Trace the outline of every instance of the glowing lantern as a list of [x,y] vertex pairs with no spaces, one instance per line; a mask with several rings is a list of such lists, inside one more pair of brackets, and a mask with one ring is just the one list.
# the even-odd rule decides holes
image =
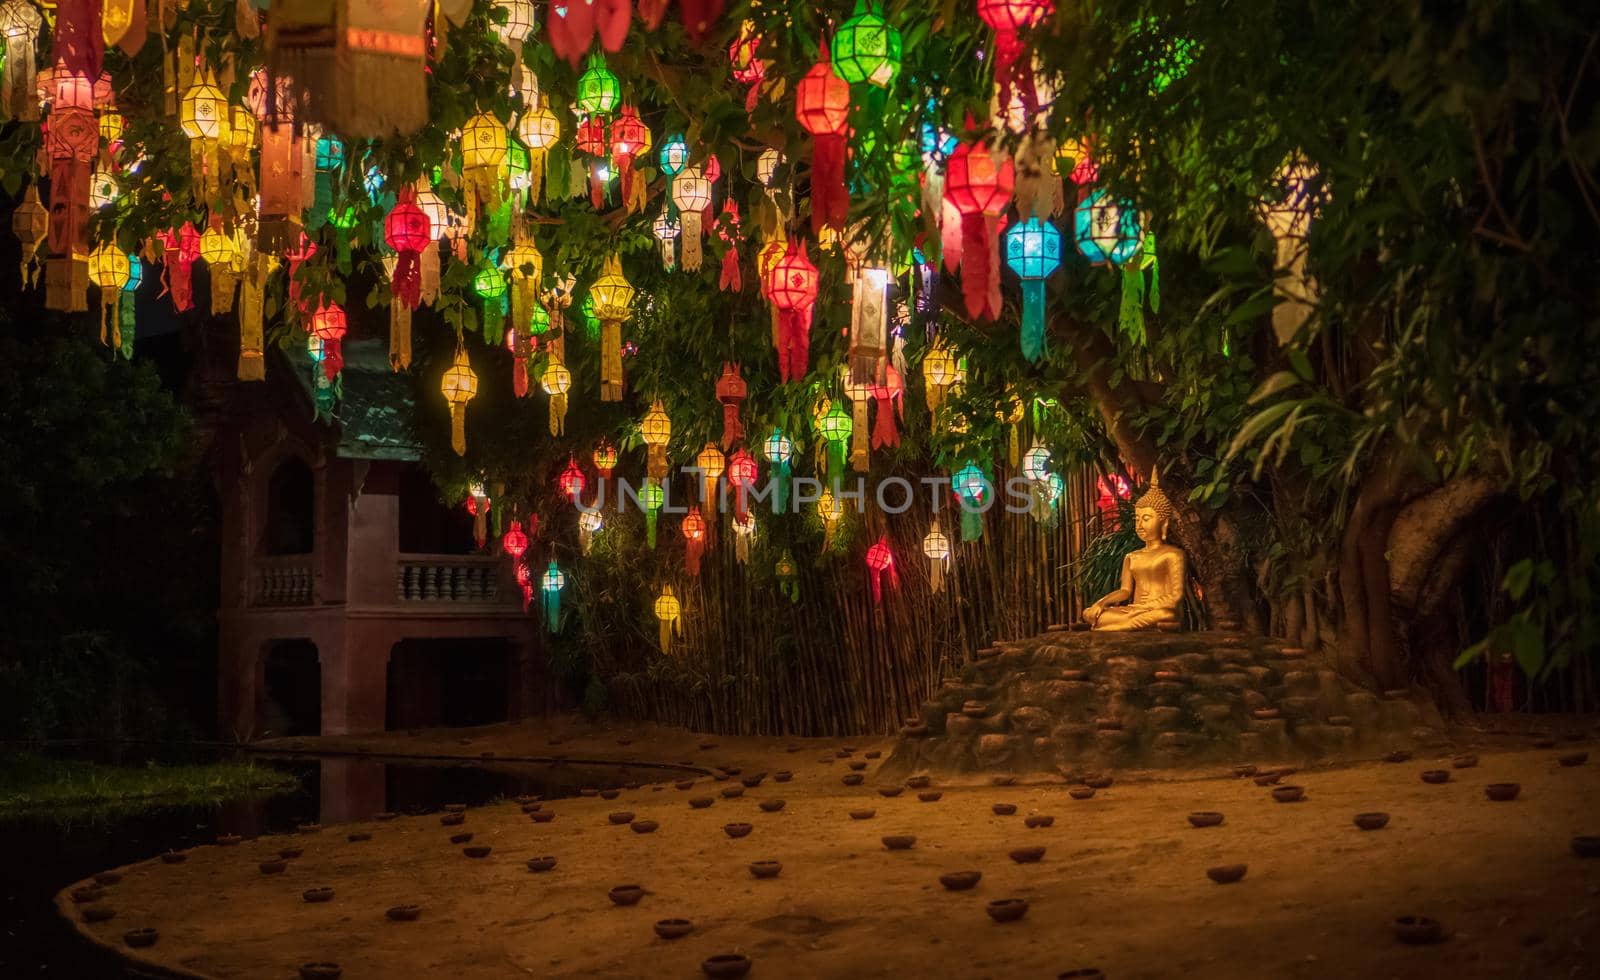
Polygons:
[[708,442],[697,456],[695,461],[701,481],[701,504],[708,507],[716,498],[716,488],[726,468],[726,458],[716,445]]
[[775,564],[774,569],[775,575],[778,581],[779,591],[793,603],[797,603],[799,599],[798,576],[798,567],[790,550],[785,549]]
[[323,353],[323,367],[327,378],[331,381],[343,367],[342,341],[347,331],[347,321],[345,311],[337,304],[320,304],[312,316],[310,333],[321,342]]
[[594,312],[601,322],[601,401],[617,402],[622,399],[624,383],[621,354],[621,325],[632,316],[631,305],[636,291],[623,274],[619,257],[614,254],[606,260],[601,276],[590,286],[589,295],[594,304]]
[[132,275],[129,256],[115,246],[115,242],[106,242],[88,256],[88,280],[99,289],[101,305],[101,343],[108,343],[106,323],[108,311],[111,315],[112,327],[109,343],[115,352],[123,348],[121,329],[120,305],[122,294]]
[[744,438],[744,429],[739,417],[740,407],[747,394],[747,384],[740,374],[739,365],[732,362],[725,362],[722,373],[716,384],[716,397],[723,407],[723,428],[721,444],[724,451]]
[[34,97],[37,73],[35,47],[43,21],[39,11],[27,0],[6,0],[0,7],[0,32],[4,37],[3,79],[0,83],[0,117],[15,117],[25,121],[38,120],[38,105]]
[[13,214],[12,228],[21,245],[21,278],[25,287],[37,284],[39,265],[37,254],[48,235],[49,213],[39,199],[37,183],[28,186],[22,203],[18,205]]
[[529,541],[527,534],[523,531],[520,521],[512,520],[509,528],[503,536],[501,544],[503,550],[512,560],[514,564],[520,564],[523,555],[528,551]]
[[483,314],[482,327],[485,340],[492,344],[498,342],[504,332],[504,320],[508,305],[508,286],[504,274],[488,256],[484,258],[473,278],[473,290],[483,302]]
[[704,213],[710,206],[712,198],[712,182],[701,167],[684,167],[672,181],[671,200],[679,212],[679,219],[681,226],[682,260],[683,268],[690,271],[699,270],[702,260],[702,245]]
[[1104,188],[1093,191],[1075,209],[1075,238],[1078,251],[1094,264],[1123,265],[1138,254],[1142,236],[1138,212],[1130,202],[1113,198]]
[[777,169],[783,162],[782,154],[775,148],[767,147],[760,154],[757,161],[757,177],[763,187],[770,188],[773,183]]
[[592,549],[594,535],[603,529],[603,518],[598,509],[584,510],[580,515],[578,520],[580,551],[585,556],[589,555]]
[[773,468],[773,479],[774,483],[772,509],[774,513],[781,513],[787,510],[787,496],[790,480],[790,465],[793,458],[794,449],[792,440],[779,428],[775,428],[762,444],[763,454]]
[[492,500],[482,482],[474,482],[469,485],[465,506],[474,519],[473,537],[480,548],[485,545],[487,538],[487,522]]
[[665,411],[662,402],[658,399],[653,401],[650,409],[642,420],[640,430],[641,438],[647,445],[647,475],[654,479],[662,479],[667,475],[668,465],[666,452],[671,434],[671,422]]
[[464,455],[466,447],[465,436],[465,415],[467,403],[477,394],[478,380],[472,369],[464,347],[458,345],[450,367],[445,371],[441,381],[441,392],[449,406],[452,428],[452,447],[457,455]]
[[736,489],[735,514],[741,520],[748,514],[748,497],[759,475],[759,471],[757,463],[747,450],[741,447],[729,458],[727,470],[728,483]]
[[502,184],[508,175],[506,165],[509,152],[509,139],[505,126],[491,114],[481,112],[464,123],[461,133],[463,193],[468,218],[475,219],[480,215],[498,209],[504,196]]
[[1007,427],[1008,441],[1008,465],[1014,469],[1019,465],[1020,443],[1019,424],[1023,418],[1024,408],[1022,399],[1017,396],[1014,386],[1008,386],[1000,408],[995,411],[996,420]]
[[665,503],[665,493],[660,483],[654,478],[647,478],[639,498],[645,510],[647,537],[647,544],[651,549],[655,549],[658,516]]
[[689,157],[689,150],[684,136],[679,132],[668,137],[661,146],[659,152],[659,160],[661,172],[669,178],[675,177],[687,164]]
[[899,581],[892,551],[888,543],[886,535],[881,535],[879,539],[868,548],[865,556],[875,604],[881,604],[883,579],[887,577],[892,589],[898,590]]
[[706,523],[699,509],[690,511],[682,520],[681,529],[685,539],[685,558],[687,571],[692,576],[698,576],[707,532]]
[[1053,0],[977,0],[978,15],[996,34],[994,61],[995,82],[1000,88],[1000,100],[1002,104],[1011,102],[1014,88],[1030,115],[1037,112],[1038,100],[1034,90],[1032,60],[1019,36],[1019,32],[1038,26],[1054,9]]
[[670,216],[668,209],[664,206],[661,212],[652,224],[652,232],[658,241],[663,265],[666,270],[671,271],[676,266],[676,243],[681,234],[681,223]]
[[863,383],[852,380],[848,368],[841,367],[841,381],[845,396],[851,406],[851,432],[852,438],[850,456],[851,467],[859,472],[867,472],[870,467],[869,407],[874,389],[873,383]]
[[593,451],[592,460],[602,479],[609,479],[618,461],[618,455],[615,446],[608,440],[602,440]]
[[922,551],[929,561],[930,581],[930,592],[935,593],[943,592],[945,573],[951,552],[949,538],[944,534],[935,516],[928,533],[923,540]]
[[635,193],[634,178],[634,161],[636,156],[648,150],[651,142],[650,133],[633,106],[624,106],[619,117],[611,127],[610,152],[614,170],[617,174],[623,203],[631,213],[643,207],[643,184],[638,187],[639,195]]
[[517,132],[518,139],[528,152],[528,187],[531,200],[536,203],[542,200],[548,150],[560,140],[560,121],[549,108],[541,104],[527,109],[518,121]]
[[952,486],[961,508],[962,541],[973,541],[981,537],[983,526],[983,513],[986,511],[992,487],[986,475],[970,460],[952,479]]
[[621,99],[620,83],[617,78],[605,65],[604,59],[598,54],[590,56],[587,68],[578,79],[576,98],[576,109],[584,115],[608,115],[616,109]]
[[936,413],[950,389],[956,384],[958,372],[956,360],[950,349],[939,339],[929,350],[922,360],[922,368],[927,400],[930,412]]
[[119,188],[115,176],[109,171],[102,169],[97,169],[91,174],[89,203],[91,210],[99,210],[115,202],[119,194]]
[[213,316],[232,312],[234,291],[238,281],[234,271],[237,254],[232,237],[225,233],[217,220],[201,236],[198,244],[200,258],[207,263],[211,280],[211,299],[210,310]]
[[180,106],[180,123],[183,133],[190,139],[191,169],[194,179],[196,203],[204,203],[214,199],[220,191],[219,179],[221,163],[218,153],[220,142],[226,135],[230,113],[226,98],[217,85],[211,71],[207,69],[206,74],[184,93]]
[[531,573],[528,567],[519,563],[514,566],[515,579],[523,595],[523,612],[526,613],[531,603],[533,592]]
[[568,394],[572,381],[570,370],[558,359],[552,356],[548,361],[540,379],[540,386],[550,398],[549,411],[549,427],[552,435],[559,436],[564,435],[564,421],[568,405]]
[[819,421],[817,427],[818,434],[827,443],[828,463],[828,474],[831,479],[837,481],[842,473],[845,461],[845,448],[851,438],[854,426],[851,415],[845,412],[838,401],[834,401]]
[[[870,446],[874,449],[899,446],[901,439],[895,423],[897,415],[903,416],[904,382],[902,372],[891,362],[884,367],[885,378],[884,383],[871,386],[872,396],[877,404],[877,413]],[[897,339],[897,348],[902,342]]]
[[523,43],[530,34],[536,22],[536,13],[533,0],[494,0],[494,9],[505,13],[505,21],[495,24],[495,30],[505,44],[520,54]]
[[561,623],[561,611],[560,594],[566,583],[566,577],[553,559],[541,579],[541,588],[543,599],[543,611],[548,630],[553,634],[559,631]]
[[1031,481],[1041,482],[1047,479],[1050,474],[1051,455],[1048,449],[1042,446],[1036,441],[1022,457],[1022,471],[1025,477]]
[[745,105],[747,113],[755,110],[761,86],[766,74],[767,64],[757,56],[761,40],[751,21],[746,20],[741,23],[740,31],[730,46],[729,54],[734,80],[748,86]]
[[868,82],[880,88],[887,88],[900,71],[902,43],[900,33],[864,0],[858,0],[853,15],[841,25],[832,42],[831,51],[834,71],[849,84]]
[[1022,280],[1023,306],[1021,322],[1021,345],[1024,356],[1031,362],[1036,362],[1043,356],[1045,331],[1045,284],[1049,276],[1059,268],[1061,261],[1061,235],[1053,225],[1034,217],[1015,225],[1005,233],[1007,265]]
[[824,527],[824,533],[823,552],[831,549],[836,529],[844,514],[843,506],[830,490],[824,489],[817,502],[817,513]]
[[772,265],[764,279],[765,294],[779,315],[778,348],[780,375],[784,382],[797,381],[806,374],[809,357],[809,337],[813,309],[818,291],[818,272],[807,256],[803,241],[797,248],[791,243],[786,249],[782,258]]
[[585,477],[576,463],[575,458],[570,457],[567,465],[558,477],[558,487],[561,493],[572,501],[575,505],[579,503],[586,483]]
[[812,135],[814,142],[811,182],[812,196],[811,204],[813,230],[819,232],[825,226],[842,227],[848,218],[849,201],[844,176],[850,98],[849,83],[835,73],[825,47],[820,59],[802,78],[796,86],[796,116],[802,128]]
[[681,605],[671,586],[666,585],[654,603],[653,609],[659,624],[658,640],[663,654],[670,654],[672,638],[675,633],[681,635],[679,624],[681,613]]
[[743,286],[738,247],[740,240],[740,212],[736,201],[730,198],[724,200],[718,234],[727,247],[724,253],[722,265],[718,281],[719,290],[737,292],[741,291]]
[[396,253],[397,259],[391,278],[391,315],[390,360],[393,370],[408,369],[411,359],[411,314],[421,301],[421,255],[433,242],[432,225],[428,216],[417,203],[414,188],[402,186],[397,195],[395,204],[385,219],[384,229],[385,241]]
[[1014,164],[1008,156],[999,155],[985,142],[976,141],[959,145],[948,161],[944,188],[945,202],[959,213],[960,238],[954,251],[947,244],[945,260],[948,269],[960,264],[966,312],[973,318],[993,319],[998,317],[1001,305],[998,274],[998,242],[999,222],[1010,202],[1014,186]]
[[742,565],[748,565],[750,558],[750,543],[756,528],[755,516],[749,512],[742,515],[736,515],[732,523],[735,534],[735,557],[737,562]]

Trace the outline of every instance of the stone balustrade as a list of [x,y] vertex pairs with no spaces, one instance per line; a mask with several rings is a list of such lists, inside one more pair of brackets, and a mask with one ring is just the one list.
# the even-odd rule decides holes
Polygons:
[[488,557],[434,556],[406,556],[399,560],[396,581],[396,599],[402,602],[445,602],[491,604],[500,602],[499,558]]

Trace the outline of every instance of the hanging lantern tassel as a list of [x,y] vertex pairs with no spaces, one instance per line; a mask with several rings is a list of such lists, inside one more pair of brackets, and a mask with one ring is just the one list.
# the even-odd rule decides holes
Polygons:
[[929,560],[930,584],[930,592],[937,594],[944,590],[945,571],[950,555],[950,545],[948,537],[944,534],[936,517],[932,522],[929,532],[923,542],[923,552]]
[[763,444],[763,452],[772,467],[773,491],[772,510],[774,514],[786,513],[788,506],[788,489],[791,477],[790,463],[793,457],[793,442],[779,429],[775,428]]
[[750,542],[755,529],[755,520],[753,515],[748,513],[740,517],[736,517],[734,522],[735,540],[735,557],[738,564],[743,565],[748,565],[750,558]]
[[820,60],[811,67],[796,85],[796,116],[799,123],[813,138],[813,160],[811,178],[811,206],[813,231],[820,234],[823,227],[843,228],[848,219],[849,197],[845,179],[850,93],[850,85],[832,70],[828,45],[821,45]]
[[653,550],[656,546],[659,513],[664,505],[664,492],[661,486],[654,477],[647,477],[643,492],[643,497],[642,501],[645,511],[647,538],[647,546]]
[[[1160,299],[1159,286],[1159,269],[1153,233],[1146,233],[1141,249],[1122,267],[1122,291],[1119,315],[1119,327],[1135,346],[1143,346],[1146,336],[1143,310],[1148,297],[1151,312],[1159,312]],[[1147,268],[1150,274],[1148,289],[1145,275]]]
[[851,403],[852,419],[850,461],[852,468],[858,472],[868,472],[870,468],[870,456],[871,432],[869,422],[869,406],[871,402],[874,386],[869,384],[863,385],[848,383],[846,387],[847,396]]
[[886,372],[888,376],[886,383],[873,386],[872,395],[876,403],[876,415],[872,435],[871,448],[899,447],[900,436],[896,423],[896,415],[903,400],[903,385],[898,372],[893,366],[889,366]]
[[793,243],[787,245],[783,256],[769,267],[764,284],[765,293],[779,315],[779,334],[778,353],[781,378],[785,383],[802,379],[807,371],[812,314],[818,292],[818,271],[807,256],[805,243],[801,242],[797,248]]
[[132,360],[136,329],[135,296],[140,279],[139,258],[130,254],[129,259],[132,274],[128,282],[123,288],[124,297],[118,308],[119,330],[121,341],[120,351],[125,359]]
[[892,590],[898,590],[899,582],[892,552],[885,536],[880,537],[867,551],[865,560],[869,570],[874,603],[881,605],[883,579],[887,577]]
[[727,466],[728,483],[735,489],[735,519],[741,521],[748,517],[748,500],[753,487],[759,475],[758,467],[754,458],[742,447],[733,454]]
[[740,407],[747,394],[747,385],[740,373],[740,365],[734,362],[725,362],[722,373],[716,384],[716,397],[723,407],[723,427],[721,446],[725,451],[744,438],[744,431],[740,418]]
[[253,253],[247,261],[247,270],[243,279],[239,307],[240,347],[237,368],[238,379],[242,381],[262,381],[265,377],[264,338],[264,292],[269,260],[264,254]]
[[[959,145],[949,159],[945,188],[945,201],[959,213],[960,243],[960,262],[963,296],[968,314],[975,319],[997,319],[1000,313],[998,235],[1000,220],[1010,203],[1014,185],[1014,165],[1009,156],[997,154],[987,142],[979,140]],[[946,215],[947,229],[950,216]]]
[[672,588],[670,585],[664,587],[653,608],[659,622],[658,641],[663,654],[670,654],[673,634],[682,634],[679,625],[681,614],[681,605]]

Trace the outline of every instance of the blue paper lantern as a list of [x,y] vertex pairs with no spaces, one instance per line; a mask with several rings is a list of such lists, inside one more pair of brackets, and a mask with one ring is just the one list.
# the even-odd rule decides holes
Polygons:
[[1005,235],[1007,265],[1021,280],[1023,295],[1023,308],[1021,322],[1021,346],[1025,357],[1036,363],[1043,354],[1045,330],[1046,279],[1060,267],[1062,242],[1060,233],[1051,223],[1032,217],[1009,228]]
[[1104,188],[1093,191],[1075,209],[1075,239],[1078,250],[1090,261],[1097,264],[1109,263],[1120,266],[1139,254],[1143,236],[1138,211],[1130,201],[1113,198]]

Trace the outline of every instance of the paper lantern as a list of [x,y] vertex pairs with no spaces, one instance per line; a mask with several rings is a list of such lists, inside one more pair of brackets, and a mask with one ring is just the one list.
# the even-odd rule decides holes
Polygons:
[[504,12],[504,20],[496,23],[494,29],[504,43],[519,51],[523,43],[532,31],[537,19],[533,0],[494,0],[494,8],[496,12]]
[[580,552],[585,556],[589,555],[592,549],[594,535],[603,529],[603,518],[598,509],[584,510],[580,515],[578,521]]
[[797,381],[806,375],[809,358],[809,336],[813,310],[818,292],[818,272],[807,256],[804,242],[797,247],[790,243],[782,257],[769,270],[763,281],[765,294],[779,316],[778,349],[780,376],[784,382]]
[[458,456],[464,455],[466,447],[465,438],[465,415],[467,403],[477,394],[478,380],[472,369],[464,346],[458,346],[450,366],[445,372],[441,380],[441,392],[449,406],[452,429],[452,448]]
[[662,144],[659,151],[659,161],[661,172],[671,179],[679,174],[687,164],[690,153],[684,136],[679,132],[668,137]]
[[39,119],[38,105],[34,97],[37,76],[35,47],[43,22],[40,12],[27,0],[6,0],[0,7],[0,33],[4,38],[3,78],[0,82],[0,117],[31,121]]
[[1025,104],[1030,115],[1037,113],[1038,101],[1034,88],[1032,60],[1018,33],[1035,27],[1054,11],[1054,0],[977,0],[977,10],[980,17],[996,34],[993,63],[995,81],[1000,90],[1000,102],[1005,105],[1015,96]]
[[[955,257],[960,266],[966,312],[973,318],[994,319],[999,316],[1001,306],[998,271],[998,241],[999,223],[1009,205],[1014,187],[1014,164],[1008,156],[997,154],[988,143],[976,140],[957,147],[947,163],[944,191],[945,202],[958,212],[960,235]],[[946,266],[952,268],[952,257],[947,251]]]
[[1036,441],[1022,457],[1022,471],[1025,477],[1031,481],[1038,482],[1046,480],[1050,473],[1051,454],[1048,449],[1042,446]]
[[869,547],[865,555],[865,559],[875,604],[881,604],[883,579],[887,578],[892,589],[898,590],[899,582],[893,554],[886,535],[880,535],[879,539]]
[[800,124],[814,139],[811,181],[812,230],[819,233],[824,226],[842,228],[848,218],[849,202],[844,176],[850,100],[849,83],[835,73],[825,47],[820,59],[797,83],[795,92],[796,116]]
[[476,270],[472,283],[474,291],[483,302],[482,328],[485,339],[491,344],[499,342],[504,329],[504,320],[508,306],[508,286],[504,275],[490,256],[486,256]]
[[646,521],[647,543],[651,550],[655,548],[658,516],[665,504],[665,492],[656,478],[648,477],[638,499],[644,508]]
[[679,623],[681,615],[681,604],[670,585],[666,585],[654,603],[653,609],[659,625],[658,639],[663,655],[670,654],[672,637],[680,632]]
[[858,0],[853,15],[841,25],[834,36],[831,47],[832,62],[836,73],[849,84],[868,82],[880,88],[887,88],[899,73],[901,63],[902,43],[899,31],[885,20],[872,4]]
[[693,509],[686,514],[681,524],[681,529],[685,539],[685,563],[689,575],[698,577],[700,569],[700,561],[703,554],[707,532],[706,523],[699,509]]
[[560,121],[545,105],[535,105],[524,112],[517,123],[517,137],[528,153],[528,191],[530,199],[536,203],[542,201],[546,169],[547,151],[560,140]]
[[739,417],[740,407],[747,394],[747,385],[740,372],[739,365],[733,362],[724,362],[722,373],[716,384],[716,398],[723,407],[723,428],[721,442],[722,447],[725,451],[744,438],[744,429]]
[[757,177],[762,186],[770,188],[773,183],[777,169],[783,162],[782,154],[775,148],[767,147],[760,154],[757,161]]
[[[871,386],[872,397],[877,402],[877,412],[872,434],[871,448],[875,449],[899,446],[901,440],[896,424],[897,416],[903,417],[905,384],[902,372],[893,362],[884,366],[884,382]],[[903,363],[903,354],[899,353],[899,348],[903,347],[903,342],[896,338],[897,350],[895,360]]]
[[1046,280],[1061,265],[1061,236],[1053,224],[1034,217],[1015,225],[1005,232],[1007,265],[1021,280],[1023,299],[1021,323],[1021,345],[1024,356],[1035,364],[1043,356],[1045,333]]
[[592,460],[601,478],[606,479],[610,477],[618,461],[618,454],[614,445],[608,440],[602,440],[596,447],[592,454]]
[[748,501],[749,495],[759,475],[759,469],[755,460],[747,450],[741,447],[728,460],[727,475],[728,483],[736,490],[735,511],[736,517],[742,520],[748,513]]
[[775,428],[762,444],[762,452],[773,468],[773,485],[772,508],[773,513],[784,513],[788,508],[788,491],[791,480],[790,466],[794,453],[793,441],[779,428]]
[[1138,255],[1142,235],[1138,212],[1131,202],[1113,197],[1102,187],[1090,193],[1076,208],[1074,218],[1076,244],[1080,253],[1092,263],[1122,265]]
[[962,536],[962,541],[974,541],[981,537],[983,526],[983,515],[987,508],[992,490],[992,486],[986,474],[970,461],[952,477],[952,488],[960,503]]
[[571,372],[561,361],[553,357],[548,360],[540,378],[540,386],[550,398],[549,411],[549,428],[552,436],[564,436],[564,421],[568,406],[568,395],[572,382]]
[[817,514],[824,527],[823,551],[827,552],[832,548],[835,532],[844,515],[843,507],[831,490],[824,489],[817,502]]
[[817,427],[818,435],[827,443],[828,467],[828,477],[836,482],[842,474],[845,460],[846,447],[852,436],[854,425],[851,415],[845,411],[839,401],[834,401],[819,421]]
[[712,182],[701,167],[685,167],[671,181],[671,199],[679,214],[679,219],[682,229],[682,262],[684,269],[693,272],[701,267],[704,213],[710,207],[712,199]]
[[330,382],[343,368],[342,341],[347,331],[347,321],[345,311],[336,303],[326,304],[320,303],[312,317],[310,333],[322,342],[324,371]]
[[522,556],[528,551],[529,541],[527,534],[523,531],[520,521],[513,520],[502,538],[502,549],[512,560],[514,564],[520,563]]
[[951,552],[949,539],[942,530],[935,516],[928,533],[923,540],[922,549],[929,562],[930,582],[930,592],[935,593],[943,592],[945,573]]
[[[89,254],[87,268],[89,281],[98,288],[101,306],[101,343],[109,343],[114,352],[123,350],[124,342],[122,335],[120,310],[123,293],[132,276],[132,264],[128,255],[108,241]],[[108,314],[112,324],[109,340],[107,329]]]
[[180,104],[180,127],[190,142],[191,170],[194,180],[194,200],[202,204],[216,199],[220,192],[221,159],[219,155],[220,141],[226,137],[230,114],[226,97],[217,86],[209,68],[184,94]]
[[799,602],[798,573],[798,567],[790,550],[785,549],[775,563],[774,572],[777,579],[780,593],[786,596],[793,603]]
[[461,153],[462,189],[467,218],[475,220],[481,215],[498,209],[504,197],[504,183],[508,175],[506,165],[509,152],[509,137],[505,127],[497,118],[485,112],[472,116],[462,127],[460,143]]
[[474,519],[474,539],[479,548],[485,547],[487,539],[487,525],[488,515],[491,508],[491,501],[487,491],[482,482],[474,482],[469,485],[467,496],[464,502],[466,510]]
[[198,245],[200,258],[207,263],[210,274],[211,286],[210,312],[214,315],[222,315],[232,312],[234,293],[238,278],[234,271],[238,256],[233,238],[222,230],[219,219],[213,219],[213,224],[200,237]]
[[578,79],[576,94],[576,108],[581,114],[606,116],[613,112],[621,102],[620,84],[617,78],[605,65],[604,59],[597,53],[590,57],[587,68]]
[[97,169],[91,174],[89,204],[91,210],[99,210],[115,202],[119,195],[120,191],[116,178],[109,170]]
[[930,412],[937,413],[946,395],[956,382],[958,374],[956,359],[947,345],[941,340],[937,340],[923,358],[922,367],[926,396]]
[[636,291],[623,274],[619,256],[613,254],[606,261],[601,276],[590,286],[589,295],[594,304],[594,311],[601,323],[601,401],[616,402],[622,399],[624,384],[621,354],[621,325],[633,315],[631,305]]
[[543,611],[548,630],[553,634],[559,632],[562,617],[561,612],[560,594],[566,583],[566,577],[553,559],[541,579],[541,588],[543,599]]
[[665,411],[662,402],[658,399],[653,401],[650,409],[641,421],[640,434],[647,447],[647,474],[654,479],[661,479],[666,476],[668,467],[666,451],[671,435],[671,422]]
[[558,487],[561,493],[577,505],[580,501],[586,482],[584,475],[576,463],[575,458],[569,456],[569,462],[558,477]]
[[[619,187],[623,203],[631,212],[635,210],[634,161],[636,156],[648,150],[651,140],[650,132],[633,106],[623,106],[620,115],[611,126],[610,153],[613,166],[619,180]],[[642,197],[637,204],[642,207]],[[643,191],[642,184],[637,190]]]
[[745,105],[747,113],[753,113],[759,100],[759,95],[767,70],[767,63],[757,56],[762,39],[749,19],[741,23],[740,31],[730,46],[729,55],[734,80],[747,86]]
[[531,605],[533,590],[531,573],[527,566],[519,563],[514,566],[515,579],[522,593],[523,599],[522,612],[526,613]]
[[663,266],[668,272],[676,266],[676,244],[681,235],[680,221],[673,219],[665,205],[651,226],[654,237],[658,240]]
[[1257,210],[1275,243],[1275,268],[1286,272],[1274,277],[1274,292],[1277,302],[1272,311],[1273,331],[1281,345],[1288,345],[1313,313],[1320,291],[1315,281],[1306,271],[1309,232],[1320,213],[1326,195],[1318,170],[1303,155],[1293,154],[1276,171],[1267,192],[1258,203]]
[[[887,347],[888,299],[889,271],[880,267],[867,266],[858,268],[853,277],[847,377],[851,383],[870,387],[880,379]],[[871,392],[863,391],[863,402]],[[861,437],[867,435],[863,424]]]
[[709,506],[715,501],[717,486],[726,469],[726,458],[714,443],[707,442],[696,458],[695,462],[701,484],[700,500],[703,506]]
[[732,523],[735,535],[735,560],[742,565],[748,565],[750,558],[750,546],[756,527],[754,515],[748,512],[742,515],[736,515]]
[[26,288],[37,284],[39,265],[37,255],[47,236],[49,220],[49,213],[40,201],[37,182],[27,188],[22,202],[14,210],[12,218],[12,228],[21,245],[21,279]]

